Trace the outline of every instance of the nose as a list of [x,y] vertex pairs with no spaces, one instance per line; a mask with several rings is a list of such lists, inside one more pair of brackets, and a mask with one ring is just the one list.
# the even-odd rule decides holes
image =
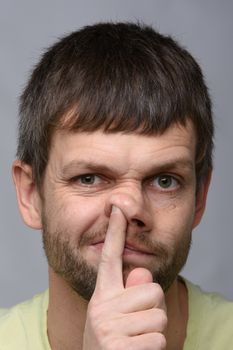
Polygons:
[[111,192],[106,201],[105,208],[105,213],[109,218],[112,206],[116,206],[121,209],[126,218],[128,224],[127,227],[127,234],[133,233],[132,234],[143,232],[150,231],[152,227],[152,219],[149,208],[149,204],[146,198],[141,189],[134,186],[125,186],[124,188],[118,189]]

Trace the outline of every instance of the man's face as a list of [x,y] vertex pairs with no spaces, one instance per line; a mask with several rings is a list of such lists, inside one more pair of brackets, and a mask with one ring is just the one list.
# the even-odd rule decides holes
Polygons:
[[42,207],[43,235],[44,245],[48,261],[53,270],[63,277],[71,287],[86,299],[90,299],[94,289],[99,260],[107,228],[112,205],[116,205],[121,209],[127,220],[127,227],[125,249],[123,255],[123,273],[125,278],[134,267],[145,267],[152,271],[154,279],[166,290],[173,282],[186,260],[190,245],[192,228],[195,226],[196,200],[195,153],[196,140],[192,124],[188,123],[186,127],[174,125],[163,134],[156,136],[148,136],[118,133],[108,134],[98,131],[92,133],[59,131],[54,134],[42,190],[43,194]]

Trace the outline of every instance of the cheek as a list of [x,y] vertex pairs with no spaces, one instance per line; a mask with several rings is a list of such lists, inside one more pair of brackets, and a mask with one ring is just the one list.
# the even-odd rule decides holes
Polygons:
[[[176,200],[166,201],[166,206],[159,206],[157,202],[154,208],[154,226],[158,236],[160,240],[168,243],[180,239],[191,232],[194,218],[195,210],[195,200],[194,196],[190,196],[189,198]],[[162,202],[165,204],[165,201]]]
[[50,231],[68,231],[70,235],[74,234],[75,235],[80,234],[91,229],[100,222],[103,215],[104,209],[104,205],[100,198],[87,198],[79,196],[61,196],[55,200],[53,205],[50,201],[50,205],[46,205],[49,210],[46,215],[49,225]]

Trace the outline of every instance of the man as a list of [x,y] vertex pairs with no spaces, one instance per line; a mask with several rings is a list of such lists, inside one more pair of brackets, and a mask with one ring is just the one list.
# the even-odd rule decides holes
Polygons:
[[24,349],[82,350],[161,349],[175,350],[186,349],[231,349],[233,344],[233,304],[216,295],[205,293],[178,275],[188,256],[192,231],[199,223],[204,212],[212,168],[213,127],[210,98],[200,68],[190,54],[173,40],[158,33],[148,26],[126,23],[103,23],[83,28],[60,40],[45,53],[33,73],[21,97],[18,156],[13,166],[13,174],[20,211],[26,224],[43,232],[43,241],[49,267],[49,291],[2,313],[0,320],[0,350]]

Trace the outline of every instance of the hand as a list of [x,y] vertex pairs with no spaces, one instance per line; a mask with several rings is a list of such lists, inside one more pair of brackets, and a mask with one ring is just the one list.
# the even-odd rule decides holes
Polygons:
[[127,224],[126,219],[120,209],[113,207],[99,265],[97,280],[95,290],[89,303],[84,334],[83,350],[160,350],[166,348],[166,340],[164,334],[167,322],[166,309],[163,291],[159,285],[152,282],[152,275],[147,269],[141,268],[136,268],[129,273],[125,286],[124,286],[122,270],[122,256],[124,248]]

